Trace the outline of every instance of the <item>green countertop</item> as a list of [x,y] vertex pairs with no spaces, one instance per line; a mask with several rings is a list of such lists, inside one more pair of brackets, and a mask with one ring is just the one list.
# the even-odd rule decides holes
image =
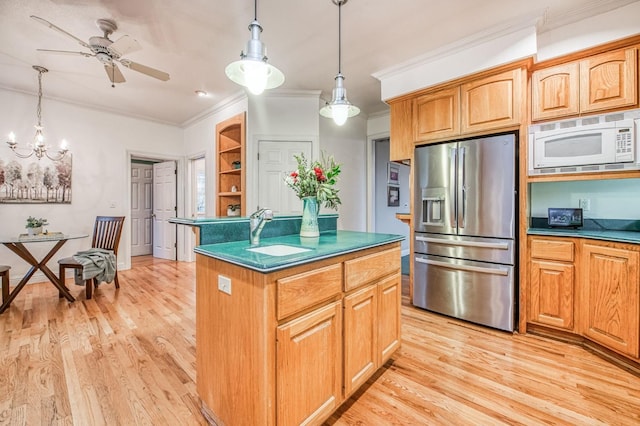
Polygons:
[[403,236],[399,235],[348,231],[327,231],[321,233],[320,238],[301,238],[298,234],[261,239],[259,245],[254,247],[262,247],[282,244],[283,245],[306,248],[311,250],[302,253],[280,256],[274,256],[248,251],[247,249],[252,247],[247,240],[197,246],[194,252],[257,271],[267,273],[323,259],[403,240]]
[[640,232],[636,231],[595,230],[571,229],[545,228],[529,228],[527,232],[530,235],[557,236],[587,238],[616,242],[640,244]]

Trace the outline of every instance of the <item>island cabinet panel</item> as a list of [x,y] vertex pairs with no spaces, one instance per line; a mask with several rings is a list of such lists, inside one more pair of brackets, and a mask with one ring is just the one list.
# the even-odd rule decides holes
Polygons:
[[344,394],[345,398],[362,385],[376,370],[378,366],[377,353],[377,339],[378,335],[377,328],[378,320],[377,285],[370,285],[344,298]]
[[[348,394],[355,392],[400,345],[400,242],[393,242],[265,273],[198,254],[196,272],[196,380],[203,413],[211,423],[223,425],[321,425],[338,407]],[[343,280],[353,277],[355,287],[345,291]]]
[[639,308],[639,252],[635,251],[611,247],[590,242],[583,245],[582,267],[583,271],[583,299],[585,306],[583,323],[585,327],[583,334],[607,347],[627,355],[638,358],[640,329]]
[[581,112],[591,112],[637,105],[637,55],[635,47],[597,55],[580,61],[580,76],[581,80],[580,87],[581,92],[580,96]]
[[400,346],[401,338],[401,275],[399,271],[380,281],[377,286],[378,292],[378,334],[377,338],[378,354],[378,366],[382,366]]
[[573,62],[536,71],[532,75],[531,79],[532,99],[532,117],[534,121],[573,115],[578,115],[580,106],[579,101],[579,81],[579,63]]
[[400,250],[400,246],[395,248],[368,255],[344,262],[345,274],[345,280],[344,282],[345,292],[359,287],[383,276],[391,273],[398,269],[401,255]]
[[528,319],[532,322],[551,326],[572,331],[574,327],[575,283],[574,244],[572,240],[553,239],[537,237],[530,237],[530,252],[532,258],[529,265],[530,275],[529,300]]
[[307,424],[318,424],[325,419],[338,407],[342,400],[341,380],[342,376],[342,342],[341,302],[333,302],[281,326],[277,327],[277,386],[277,424],[281,426]]
[[523,71],[519,68],[483,78],[471,81],[461,86],[461,130],[462,134],[520,125],[523,94],[522,83]]
[[414,147],[412,120],[412,99],[402,99],[389,101],[390,109],[390,160],[399,162],[412,159]]
[[278,320],[282,320],[292,314],[303,310],[325,300],[327,300],[341,293],[342,289],[342,263],[336,264],[277,280],[277,304]]
[[[265,342],[275,342],[276,332],[274,323],[275,310],[264,301],[275,296],[272,285],[264,285],[260,275],[248,269],[198,254],[196,274],[196,380],[198,393],[205,407],[203,413],[219,424],[256,425],[275,425],[275,414],[271,407],[275,406],[275,370],[264,366],[275,365],[275,348]],[[230,295],[218,289],[219,279],[231,279]],[[238,418],[238,407],[242,407],[243,415]]]
[[460,87],[455,87],[417,97],[413,102],[413,118],[415,135],[414,138],[417,142],[456,136],[460,135],[460,116],[459,111]]

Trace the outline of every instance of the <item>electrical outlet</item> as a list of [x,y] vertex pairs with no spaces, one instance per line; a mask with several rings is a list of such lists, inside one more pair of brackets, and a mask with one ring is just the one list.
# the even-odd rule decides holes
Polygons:
[[230,295],[231,295],[231,279],[227,277],[220,275],[218,275],[218,287],[219,291],[221,291]]
[[590,209],[590,199],[580,199],[579,202],[579,208],[581,208],[585,211],[589,211]]

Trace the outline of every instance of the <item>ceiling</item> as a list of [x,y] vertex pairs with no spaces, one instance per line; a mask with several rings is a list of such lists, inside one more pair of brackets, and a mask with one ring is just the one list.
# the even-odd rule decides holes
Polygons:
[[[225,77],[225,65],[238,59],[251,35],[247,27],[253,18],[254,3],[248,0],[0,0],[0,87],[30,93],[37,92],[37,74],[30,66],[39,64],[50,70],[43,78],[44,99],[50,98],[180,126],[243,90]],[[342,8],[342,70],[350,101],[368,115],[388,110],[380,98],[380,83],[372,74],[411,60],[441,47],[523,18],[540,16],[539,26],[542,30],[604,12],[638,0],[350,0]],[[260,0],[256,17],[264,29],[261,38],[268,50],[269,62],[284,72],[286,80],[280,90],[321,90],[323,99],[330,100],[338,63],[338,7],[329,0]],[[120,66],[127,81],[112,88],[102,65],[94,58],[37,52],[38,48],[55,50],[88,51],[77,42],[31,19],[30,15],[40,16],[86,42],[91,36],[102,35],[95,22],[99,18],[115,19],[119,27],[110,38],[114,41],[126,34],[137,40],[143,49],[124,56],[130,60],[165,71],[171,75],[170,81],[163,82]],[[199,98],[195,94],[196,89],[209,92],[209,97]]]

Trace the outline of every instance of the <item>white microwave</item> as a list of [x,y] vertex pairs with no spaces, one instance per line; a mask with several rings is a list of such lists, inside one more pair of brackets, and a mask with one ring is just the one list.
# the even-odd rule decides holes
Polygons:
[[535,125],[529,127],[529,175],[594,172],[640,169],[640,109],[626,112],[579,118]]

